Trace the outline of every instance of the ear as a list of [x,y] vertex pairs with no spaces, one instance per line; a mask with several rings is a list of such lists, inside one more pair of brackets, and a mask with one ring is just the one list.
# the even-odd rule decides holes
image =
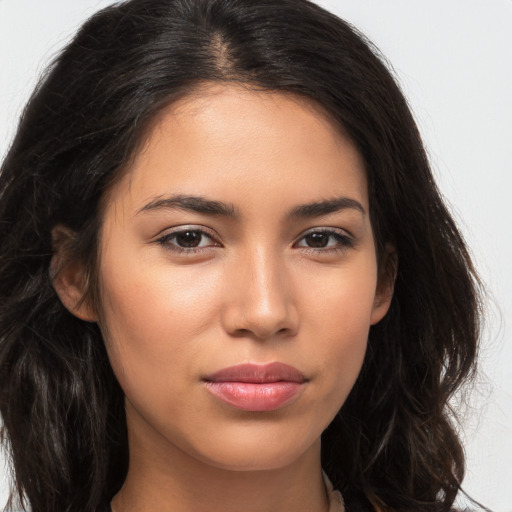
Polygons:
[[87,271],[83,262],[79,261],[72,249],[76,235],[73,231],[61,225],[59,225],[52,229],[52,240],[53,254],[50,266],[50,276],[55,290],[64,306],[76,317],[88,322],[96,322],[98,318],[86,297],[88,281]]
[[397,271],[397,266],[398,262],[396,250],[392,245],[388,244],[385,249],[381,263],[379,266],[379,271],[377,287],[371,317],[371,326],[382,320],[387,313],[389,309],[393,295]]

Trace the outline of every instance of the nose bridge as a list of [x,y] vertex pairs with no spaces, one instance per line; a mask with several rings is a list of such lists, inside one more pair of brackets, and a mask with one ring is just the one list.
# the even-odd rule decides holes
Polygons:
[[278,250],[270,244],[256,243],[245,249],[236,262],[232,285],[231,298],[228,308],[228,321],[226,326],[231,333],[246,334],[250,333],[254,336],[260,338],[267,338],[280,332],[290,334],[295,332],[298,326],[298,317],[295,306],[291,283],[286,270],[284,259]]
[[253,301],[252,306],[257,314],[264,316],[278,316],[278,313],[282,313],[286,304],[285,293],[284,278],[282,264],[275,252],[263,247],[257,247],[253,252],[253,257],[248,259],[249,263],[250,287],[248,290],[248,299]]

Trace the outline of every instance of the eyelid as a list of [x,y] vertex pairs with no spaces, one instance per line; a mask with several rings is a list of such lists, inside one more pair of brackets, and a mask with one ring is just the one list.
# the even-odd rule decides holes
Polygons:
[[295,243],[297,242],[306,236],[316,233],[333,234],[341,235],[341,236],[352,239],[356,239],[350,232],[345,229],[337,227],[325,226],[316,227],[310,228],[302,232],[296,239]]
[[213,238],[219,238],[216,232],[210,228],[200,224],[181,224],[183,225],[170,226],[166,227],[157,233],[154,238],[158,238],[164,236],[172,234],[180,233],[184,231],[199,231]]
[[[344,229],[335,227],[322,226],[320,227],[310,228],[299,235],[292,246],[304,250],[316,252],[342,251],[354,247],[356,242],[355,238],[351,233]],[[334,246],[319,247],[297,246],[307,236],[316,233],[320,233],[336,237],[339,243]]]
[[[169,249],[179,253],[186,253],[191,254],[195,252],[205,251],[212,248],[223,247],[219,237],[216,232],[206,226],[194,224],[187,224],[164,229],[158,234],[153,241]],[[324,252],[343,251],[354,246],[356,241],[354,236],[345,229],[337,227],[320,226],[307,229],[300,234],[293,243],[292,247],[307,251],[319,253]],[[210,239],[213,242],[205,246],[189,247],[183,247],[171,242],[172,238],[187,231],[191,231],[199,233]],[[335,237],[338,243],[321,247],[317,247],[299,246],[298,244],[307,236],[315,233],[319,233]]]
[[[219,236],[211,229],[201,225],[184,225],[176,226],[163,230],[155,237],[154,242],[158,243],[178,252],[186,252],[190,253],[196,251],[205,250],[214,247],[222,247],[222,244],[219,240]],[[198,232],[215,242],[208,246],[186,248],[170,243],[170,240],[175,236],[188,231]]]

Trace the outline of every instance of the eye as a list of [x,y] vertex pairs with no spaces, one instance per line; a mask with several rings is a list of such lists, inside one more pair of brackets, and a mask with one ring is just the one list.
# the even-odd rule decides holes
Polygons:
[[304,235],[295,243],[295,247],[324,251],[337,250],[342,250],[354,246],[353,238],[340,230],[328,229],[314,229]]
[[198,228],[187,228],[189,227],[176,230],[166,234],[157,239],[157,242],[165,247],[178,252],[193,252],[197,250],[205,249],[211,247],[217,247],[221,245],[214,240],[213,236]]

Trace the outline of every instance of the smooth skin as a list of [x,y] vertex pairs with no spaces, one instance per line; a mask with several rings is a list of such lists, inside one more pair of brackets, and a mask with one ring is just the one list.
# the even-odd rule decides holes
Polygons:
[[[393,285],[380,279],[371,222],[364,162],[355,147],[319,107],[300,98],[273,92],[256,92],[240,86],[208,84],[162,111],[151,127],[142,150],[105,197],[100,249],[100,277],[102,312],[95,312],[89,304],[80,302],[84,269],[76,264],[64,264],[54,284],[65,305],[79,318],[100,323],[114,371],[125,393],[130,455],[129,474],[123,487],[113,501],[114,511],[205,512],[322,512],[328,509],[320,462],[320,436],[345,401],[361,369],[370,326],[381,320],[388,310]],[[275,411],[245,412],[223,402],[207,391],[204,377],[230,365],[281,362],[298,368],[307,379],[293,400]]]

